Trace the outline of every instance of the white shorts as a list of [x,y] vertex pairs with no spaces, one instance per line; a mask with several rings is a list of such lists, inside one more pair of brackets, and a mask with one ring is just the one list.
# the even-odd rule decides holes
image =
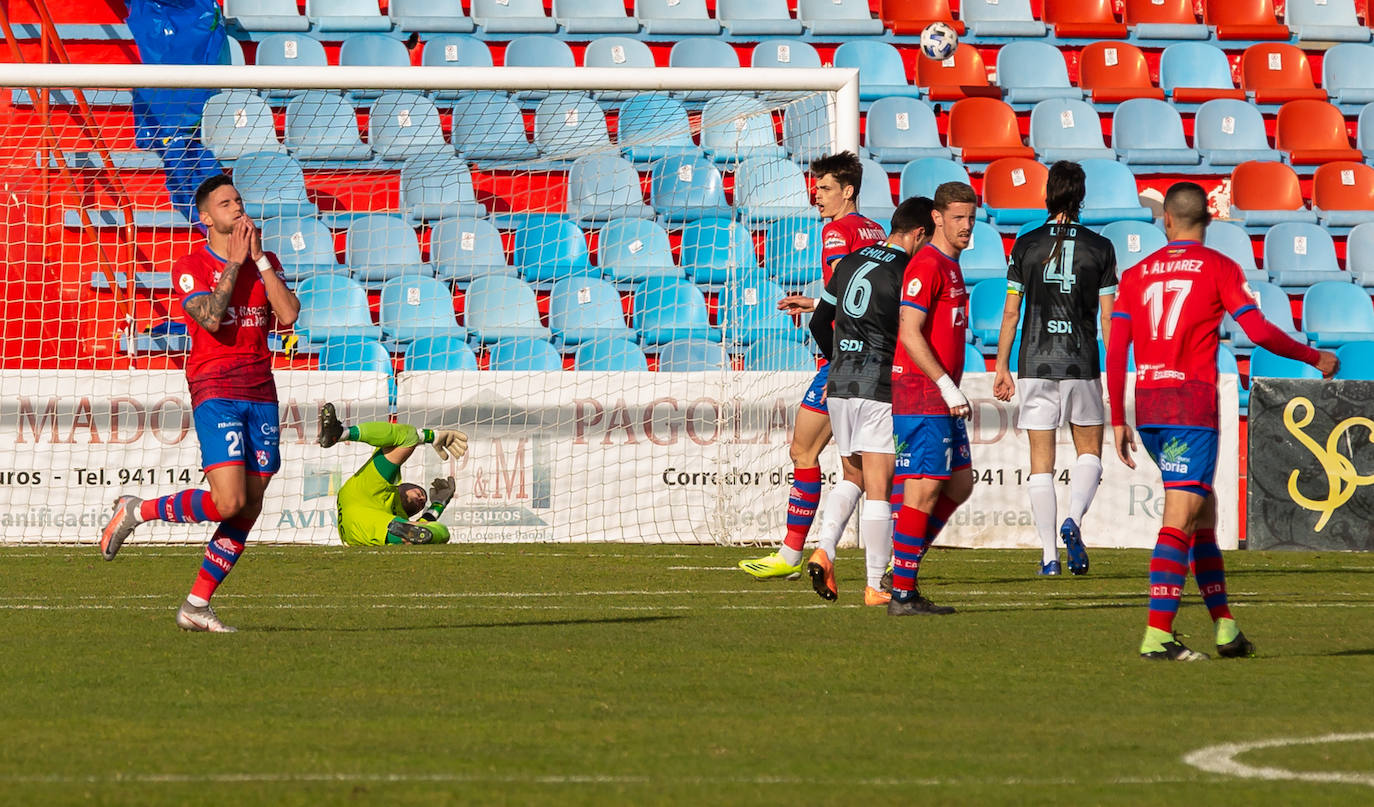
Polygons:
[[1083,426],[1103,425],[1105,421],[1104,403],[1100,379],[1073,379],[1057,380],[1020,377],[1017,381],[1017,390],[1020,400],[1016,426],[1022,430],[1055,430],[1066,421],[1074,425]]
[[895,454],[891,403],[859,398],[828,398],[829,415],[835,443],[839,452],[843,456],[866,453]]

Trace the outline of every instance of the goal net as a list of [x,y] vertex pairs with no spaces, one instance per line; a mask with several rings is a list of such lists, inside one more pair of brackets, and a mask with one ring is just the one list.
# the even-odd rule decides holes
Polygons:
[[[95,542],[116,494],[154,497],[205,484],[183,371],[189,343],[170,269],[176,260],[206,242],[190,197],[203,177],[227,170],[303,306],[298,323],[275,333],[272,345],[282,424],[282,468],[270,486],[255,541],[337,543],[335,493],[372,450],[354,442],[324,450],[315,444],[317,408],[333,400],[346,423],[392,419],[418,426],[460,428],[471,436],[469,455],[445,463],[425,448],[403,466],[403,480],[420,484],[452,473],[458,492],[443,518],[457,541],[775,542],[782,536],[791,467],[788,452],[793,416],[818,361],[805,326],[776,309],[783,294],[818,292],[822,225],[810,201],[806,165],[817,155],[858,147],[858,94],[853,70],[326,68],[9,65],[0,67],[0,180],[4,195],[4,360],[0,367],[0,542]],[[203,542],[205,527],[149,523],[135,541]],[[822,468],[833,482],[839,461],[827,452]],[[889,208],[863,211],[884,222]]]

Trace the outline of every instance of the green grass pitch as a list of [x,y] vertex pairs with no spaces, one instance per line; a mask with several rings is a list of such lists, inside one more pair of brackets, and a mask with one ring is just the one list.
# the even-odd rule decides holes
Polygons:
[[[363,550],[252,545],[215,602],[236,635],[184,634],[172,620],[198,565],[199,547],[130,548],[109,564],[92,548],[0,548],[0,804],[779,804],[1370,804],[1374,791],[1374,558],[1359,555],[1227,553],[1235,614],[1260,651],[1259,659],[1170,665],[1140,661],[1135,651],[1144,624],[1147,552],[1098,550],[1086,578],[1038,579],[1036,552],[936,550],[923,569],[928,596],[961,609],[954,617],[895,619],[858,605],[863,557],[841,552],[838,604],[823,604],[804,582],[756,582],[733,566],[758,550],[711,547],[455,546]],[[1265,780],[1202,770],[1183,758],[1210,745],[1286,740],[1228,756],[1236,767],[1281,769],[1319,781]],[[1212,650],[1207,613],[1190,587],[1177,625],[1193,649]],[[1369,736],[1300,746],[1286,742],[1331,734]]]

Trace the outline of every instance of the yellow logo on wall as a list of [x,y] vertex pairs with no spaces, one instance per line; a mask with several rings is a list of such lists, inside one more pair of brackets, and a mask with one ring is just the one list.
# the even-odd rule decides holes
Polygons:
[[[1348,448],[1351,444],[1347,433],[1351,428],[1362,427],[1369,433],[1368,441],[1374,445],[1374,420],[1364,417],[1351,417],[1337,424],[1328,435],[1324,447],[1302,430],[1312,423],[1316,409],[1306,397],[1297,397],[1288,402],[1284,411],[1284,423],[1289,432],[1318,459],[1327,478],[1328,492],[1326,499],[1313,499],[1300,494],[1297,487],[1300,471],[1296,469],[1291,472],[1288,482],[1288,492],[1292,500],[1301,507],[1321,514],[1314,528],[1318,532],[1322,530],[1334,512],[1346,503],[1360,486],[1374,484],[1374,474],[1364,475],[1357,473],[1352,460],[1340,452],[1338,446],[1344,436]],[[1304,410],[1300,416],[1294,416],[1298,409]]]

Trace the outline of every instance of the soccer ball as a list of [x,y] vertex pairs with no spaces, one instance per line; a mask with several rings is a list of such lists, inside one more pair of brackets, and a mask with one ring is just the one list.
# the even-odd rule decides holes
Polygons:
[[958,36],[951,26],[943,22],[934,22],[927,26],[921,33],[920,42],[921,49],[924,55],[933,60],[942,61],[951,57],[955,53],[958,43]]

